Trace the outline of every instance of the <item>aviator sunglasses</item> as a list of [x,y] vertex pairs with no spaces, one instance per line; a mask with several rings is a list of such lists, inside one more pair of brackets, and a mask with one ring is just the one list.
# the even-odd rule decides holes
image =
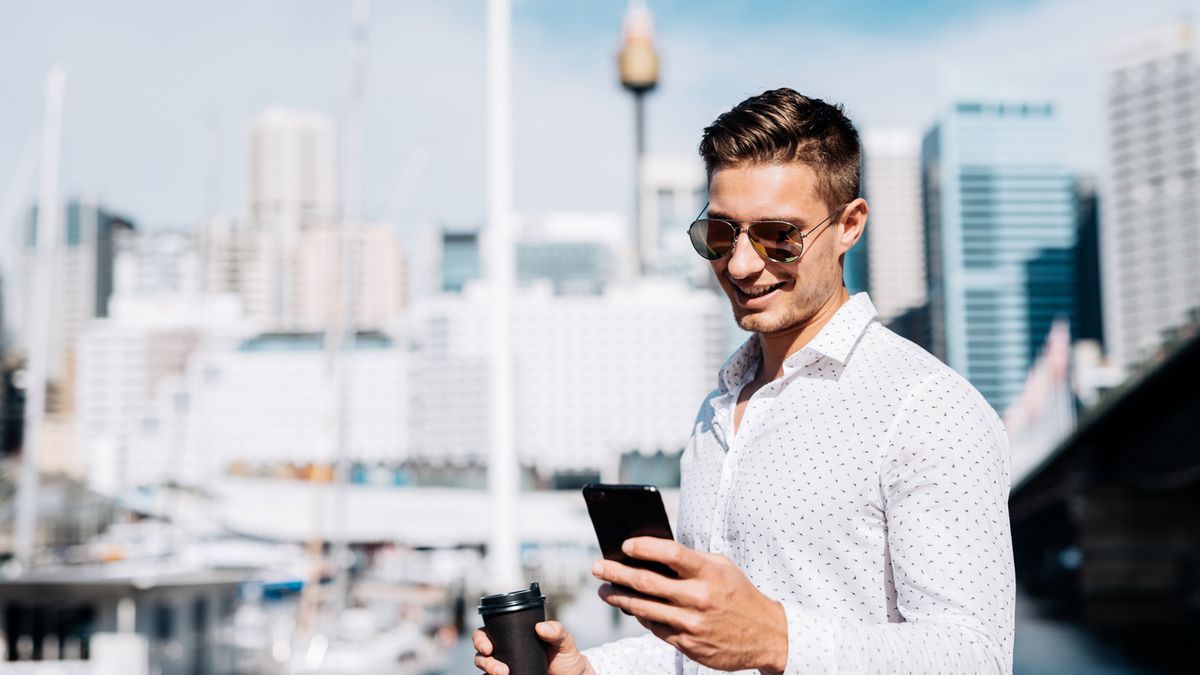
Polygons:
[[[724,219],[697,219],[689,226],[688,233],[692,246],[701,257],[711,261],[720,260],[732,252],[743,230],[747,233],[749,241],[756,252],[766,260],[782,263],[791,263],[800,258],[804,250],[806,238],[829,222],[849,204],[847,203],[837,208],[818,224],[806,232],[802,232],[797,224],[786,221],[735,221]],[[707,203],[701,213],[708,209]]]

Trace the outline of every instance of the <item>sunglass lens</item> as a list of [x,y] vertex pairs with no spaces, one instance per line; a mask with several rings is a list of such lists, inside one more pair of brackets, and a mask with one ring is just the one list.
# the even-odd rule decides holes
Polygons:
[[749,234],[752,245],[764,256],[771,260],[779,262],[791,262],[800,256],[804,242],[798,235],[796,228],[789,223],[767,221],[752,223],[749,228]]
[[704,219],[695,221],[688,230],[691,243],[698,254],[708,260],[718,260],[727,254],[732,248],[736,230],[726,221]]

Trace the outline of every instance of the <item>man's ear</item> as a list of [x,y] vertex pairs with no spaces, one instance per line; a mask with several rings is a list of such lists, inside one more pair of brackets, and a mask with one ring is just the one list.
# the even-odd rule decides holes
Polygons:
[[859,197],[851,202],[843,209],[838,230],[839,236],[839,252],[843,254],[852,249],[864,233],[869,213],[869,207],[865,199]]

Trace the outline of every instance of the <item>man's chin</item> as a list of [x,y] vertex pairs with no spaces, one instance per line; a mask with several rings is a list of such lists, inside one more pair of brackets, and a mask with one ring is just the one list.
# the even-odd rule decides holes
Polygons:
[[745,331],[755,333],[771,333],[780,329],[777,325],[778,321],[774,321],[768,316],[758,313],[751,313],[735,317],[740,328]]
[[756,312],[735,315],[735,320],[742,330],[762,335],[768,335],[786,332],[796,327],[800,322],[792,315],[782,315],[771,313]]

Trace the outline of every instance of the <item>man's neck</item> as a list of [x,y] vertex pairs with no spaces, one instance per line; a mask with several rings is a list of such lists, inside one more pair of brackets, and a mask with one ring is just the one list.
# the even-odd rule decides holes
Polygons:
[[808,321],[783,332],[757,335],[762,351],[762,367],[759,371],[759,379],[763,382],[768,382],[782,376],[784,360],[804,348],[834,316],[840,307],[848,301],[850,296],[846,288],[842,285]]

